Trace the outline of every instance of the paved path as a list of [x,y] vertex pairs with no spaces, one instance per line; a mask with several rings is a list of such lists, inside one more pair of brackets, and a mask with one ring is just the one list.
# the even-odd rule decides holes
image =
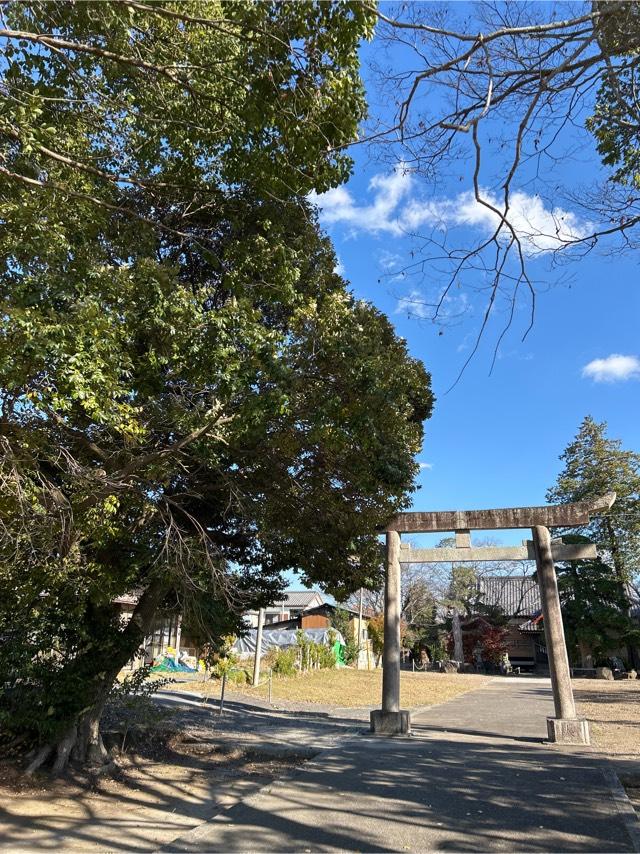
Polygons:
[[633,843],[618,812],[607,778],[607,759],[587,751],[544,746],[545,717],[553,712],[550,690],[547,680],[500,679],[481,689],[419,714],[414,720],[413,739],[386,739],[363,735],[345,737],[340,744],[325,750],[299,771],[228,810],[166,847],[172,851],[307,851],[490,851],[611,852],[634,851]]

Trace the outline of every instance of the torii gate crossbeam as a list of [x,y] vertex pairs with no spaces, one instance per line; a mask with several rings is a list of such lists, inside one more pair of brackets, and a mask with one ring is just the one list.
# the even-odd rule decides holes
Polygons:
[[436,550],[416,550],[403,553],[399,533],[456,532],[456,544],[454,560],[489,560],[504,559],[494,555],[495,549],[486,549],[491,555],[481,556],[485,549],[471,549],[470,534],[471,529],[487,530],[531,528],[533,536],[532,548],[526,542],[516,559],[535,559],[541,597],[544,626],[556,716],[547,720],[548,737],[551,742],[570,744],[590,744],[587,720],[577,717],[572,688],[554,564],[554,559],[579,559],[593,556],[592,547],[552,544],[549,527],[572,527],[588,524],[592,515],[611,507],[615,500],[615,492],[593,500],[560,505],[464,511],[411,512],[398,514],[386,528],[386,562],[382,709],[371,712],[371,731],[383,735],[409,734],[410,730],[410,713],[400,708],[400,563],[415,560],[420,553],[428,553],[432,561],[452,560],[452,556],[432,555]]

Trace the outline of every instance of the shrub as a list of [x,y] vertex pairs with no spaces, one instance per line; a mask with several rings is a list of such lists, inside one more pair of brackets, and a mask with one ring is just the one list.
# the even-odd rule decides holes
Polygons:
[[227,684],[235,686],[243,686],[251,682],[252,676],[247,669],[234,667],[234,668],[227,671],[226,678]]
[[161,725],[173,713],[158,706],[152,699],[152,694],[176,681],[171,678],[150,679],[150,666],[144,666],[127,675],[123,680],[115,683],[109,695],[106,710],[106,716],[116,720],[122,733],[122,740],[119,746],[120,752],[124,752],[128,737],[134,732],[138,738],[142,733],[147,737],[155,731],[160,731]]
[[265,661],[275,675],[282,676],[294,676],[297,672],[297,661],[299,652],[297,646],[283,649],[273,649],[269,651],[265,657]]

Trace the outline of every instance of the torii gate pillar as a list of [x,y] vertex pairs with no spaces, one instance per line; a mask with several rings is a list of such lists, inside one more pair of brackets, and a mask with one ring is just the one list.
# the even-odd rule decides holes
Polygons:
[[546,646],[555,708],[555,717],[546,719],[549,742],[568,744],[582,744],[586,745],[590,743],[588,723],[586,719],[577,717],[573,693],[560,604],[549,529],[540,524],[532,528],[536,557],[536,566],[541,599]]

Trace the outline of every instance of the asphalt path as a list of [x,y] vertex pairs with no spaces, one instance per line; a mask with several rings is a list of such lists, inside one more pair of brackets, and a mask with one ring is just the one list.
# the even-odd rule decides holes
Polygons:
[[606,757],[584,750],[545,745],[546,717],[554,712],[548,680],[496,679],[489,686],[423,712],[414,717],[412,738],[381,738],[367,735],[360,724],[359,733],[346,731],[293,774],[274,783],[170,844],[165,850],[185,852],[350,851],[423,851],[622,852],[638,850],[633,829],[621,814]]

